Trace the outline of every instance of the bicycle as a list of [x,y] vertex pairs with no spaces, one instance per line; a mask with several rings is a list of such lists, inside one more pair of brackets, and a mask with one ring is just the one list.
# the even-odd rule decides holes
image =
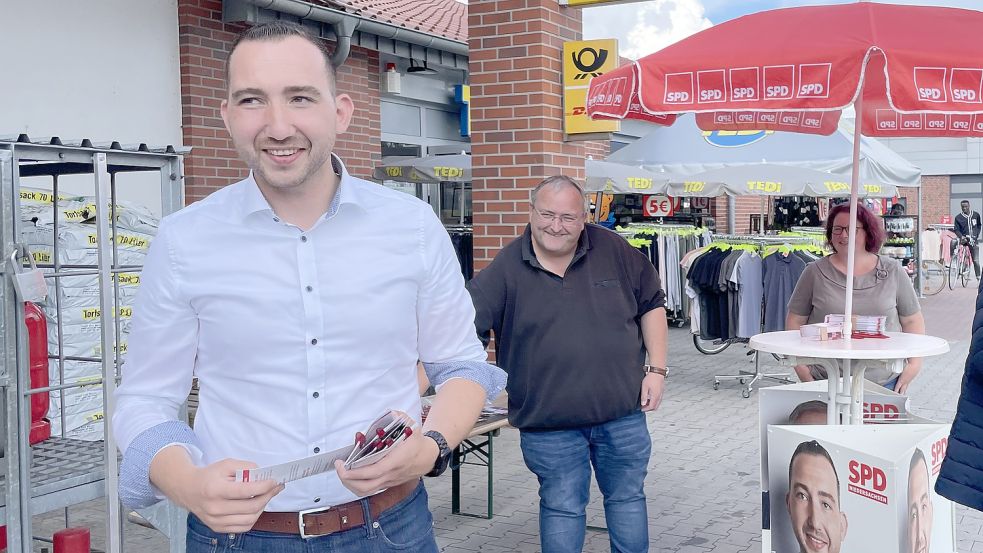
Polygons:
[[967,287],[969,280],[972,261],[970,243],[961,241],[957,247],[955,253],[950,262],[949,271],[948,286],[950,290],[954,289],[957,278],[963,287]]
[[938,294],[941,290],[945,288],[948,277],[948,273],[945,266],[939,262],[934,260],[922,260],[921,265],[921,289],[923,293],[928,296]]
[[721,339],[705,340],[701,338],[699,334],[693,334],[693,343],[697,350],[706,355],[715,355],[725,350],[733,343],[731,340]]

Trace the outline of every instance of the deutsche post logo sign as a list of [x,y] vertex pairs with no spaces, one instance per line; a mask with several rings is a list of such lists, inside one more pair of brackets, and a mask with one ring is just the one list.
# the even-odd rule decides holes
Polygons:
[[618,120],[591,120],[588,116],[586,110],[587,93],[590,79],[616,68],[618,64],[617,40],[613,39],[565,42],[563,50],[564,127],[566,134],[617,132],[620,127]]

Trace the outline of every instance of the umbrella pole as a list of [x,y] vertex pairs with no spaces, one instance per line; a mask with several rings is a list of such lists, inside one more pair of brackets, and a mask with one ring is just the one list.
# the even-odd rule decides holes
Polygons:
[[852,319],[853,297],[855,265],[855,244],[857,220],[859,181],[859,170],[862,120],[862,101],[863,93],[861,89],[854,106],[856,114],[853,145],[853,154],[850,203],[850,212],[848,234],[849,239],[848,246],[846,281],[846,290],[844,316],[844,338],[850,341],[852,334]]

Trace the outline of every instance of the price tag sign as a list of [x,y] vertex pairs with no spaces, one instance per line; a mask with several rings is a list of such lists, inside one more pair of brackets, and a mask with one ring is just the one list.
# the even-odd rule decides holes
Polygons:
[[665,196],[653,195],[646,196],[643,205],[643,214],[647,217],[668,217],[674,214],[676,206],[676,201]]

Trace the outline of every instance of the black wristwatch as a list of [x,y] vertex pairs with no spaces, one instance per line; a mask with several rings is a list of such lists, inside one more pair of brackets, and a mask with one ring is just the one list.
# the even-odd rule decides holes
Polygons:
[[432,470],[425,475],[428,477],[436,477],[441,475],[448,468],[452,454],[452,450],[449,447],[445,438],[440,432],[433,430],[428,430],[423,435],[434,440],[438,447],[439,451]]

